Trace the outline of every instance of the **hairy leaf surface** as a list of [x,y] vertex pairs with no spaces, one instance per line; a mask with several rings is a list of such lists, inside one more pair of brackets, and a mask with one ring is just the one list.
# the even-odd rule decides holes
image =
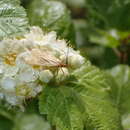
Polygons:
[[76,95],[77,96],[74,90],[73,89],[62,86],[58,88],[49,87],[45,88],[45,89],[40,97],[39,106],[40,104],[39,110],[40,108],[40,113],[43,114],[47,115],[48,119],[51,123],[52,125],[56,126],[56,130],[83,130],[83,122],[82,118],[83,118],[81,113],[82,113],[78,107],[78,103],[80,105],[79,99],[76,99]]
[[0,38],[6,37],[12,35],[18,35],[23,33],[27,31],[28,21],[26,17],[26,13],[24,9],[19,5],[19,1],[15,0],[16,1],[10,0],[1,0],[0,3]]
[[116,106],[110,96],[109,91],[111,89],[105,78],[104,74],[98,69],[94,67],[88,63],[80,68],[80,69],[76,70],[69,79],[66,85],[57,87],[52,86],[46,87],[43,91],[42,95],[40,97],[39,106],[41,114],[43,114],[47,115],[48,119],[51,123],[51,124],[56,125],[57,130],[82,130],[85,126],[88,128],[92,127],[97,129],[98,130],[119,130],[121,129],[120,122],[120,116],[116,107]]
[[130,115],[130,67],[126,65],[119,65],[115,67],[114,66],[111,70],[107,71],[112,75],[116,82],[118,86],[117,90],[118,94],[117,93],[116,101],[120,110],[120,111],[122,115],[122,123],[125,129],[126,129],[130,128],[129,126],[130,122],[129,115],[130,117],[129,113]]
[[109,93],[110,87],[106,80],[104,75],[100,70],[95,67],[94,67],[89,64],[80,68],[79,70],[75,71],[74,76],[75,74],[78,80],[75,84],[77,86],[78,93],[79,93],[81,98],[84,103],[86,110],[87,115],[88,113],[88,117],[87,121],[91,122],[90,123],[86,125],[91,125],[99,130],[119,130],[121,129],[120,124],[120,117],[117,109],[110,97]]

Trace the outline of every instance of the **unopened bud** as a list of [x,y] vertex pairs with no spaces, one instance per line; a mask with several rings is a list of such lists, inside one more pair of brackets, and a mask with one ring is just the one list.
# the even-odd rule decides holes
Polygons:
[[53,75],[51,71],[49,70],[45,70],[41,72],[40,72],[39,76],[40,74],[40,80],[45,83],[48,83],[53,77]]

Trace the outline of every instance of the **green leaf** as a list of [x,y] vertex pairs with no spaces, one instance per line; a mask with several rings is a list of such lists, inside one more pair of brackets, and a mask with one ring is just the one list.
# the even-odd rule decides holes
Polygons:
[[4,101],[0,101],[0,116],[2,116],[7,119],[13,121],[13,119],[15,116],[15,110],[13,109],[9,109],[9,106],[4,103],[2,102]]
[[98,130],[121,130],[120,116],[117,108],[109,93],[111,88],[108,83],[104,75],[105,74],[95,67],[94,67],[89,63],[87,63],[73,73],[68,79],[66,85],[63,86],[63,85],[55,87],[55,85],[52,85],[45,88],[39,100],[39,105],[40,113],[46,115],[51,124],[56,126],[56,130],[83,130],[84,127],[91,128],[95,128]]
[[6,109],[1,107],[0,110],[0,116],[2,116],[10,120],[12,120],[13,117],[11,113],[7,110]]
[[0,38],[6,37],[12,35],[10,36],[15,35],[19,35],[27,31],[28,23],[28,22],[25,11],[19,4],[19,1],[17,0],[14,1],[10,0],[1,0],[0,3]]
[[130,33],[129,31],[123,32],[125,31],[120,31],[116,29],[104,30],[99,29],[95,29],[95,33],[93,33],[89,34],[89,39],[91,42],[99,44],[105,46],[113,48],[117,47],[122,43],[122,39],[123,40],[128,37],[129,37]]
[[118,88],[118,85],[113,77],[114,76],[112,76],[108,73],[104,72],[104,75],[106,79],[107,84],[110,86],[109,95],[110,93],[111,98],[114,102],[115,105],[118,106],[117,98],[118,96],[118,90],[117,92]]
[[77,87],[77,90],[80,95],[81,100],[84,102],[85,107],[88,118],[85,120],[89,123],[87,123],[88,127],[90,125],[97,129],[98,130],[119,130],[121,129],[120,116],[115,104],[114,103],[109,93],[110,89],[111,89],[109,85],[106,80],[105,76],[104,75],[100,70],[88,63],[88,64],[83,66],[78,70],[74,72],[74,75],[76,75],[77,79],[78,80],[73,83],[75,84],[74,87],[78,86]]
[[120,43],[119,38],[120,40],[120,38],[117,33],[117,31],[113,29],[114,30],[107,31],[97,30],[97,33],[94,35],[90,35],[89,39],[90,39],[91,42],[97,43],[105,46],[112,47],[117,47]]
[[13,129],[14,130],[51,130],[50,124],[43,119],[42,117],[35,114],[22,114],[20,115],[16,118],[16,120],[15,125]]
[[0,130],[12,130],[13,124],[13,122],[12,122],[6,118],[2,116],[0,116]]
[[95,26],[103,29],[104,28],[117,28],[117,29],[126,31],[130,29],[130,19],[129,15],[130,11],[130,2],[123,0],[124,1],[120,0],[111,0],[107,1],[101,0],[86,0],[87,4],[86,4],[87,6],[89,15],[88,16],[89,19],[87,19],[91,21],[90,22],[95,25]]
[[129,130],[130,128],[130,114],[127,114],[123,116],[122,119],[122,125],[123,125],[125,130]]
[[96,43],[110,47],[114,48],[115,47],[119,46],[122,42],[123,39],[128,37],[130,34],[129,29],[130,31],[130,17],[128,16],[130,12],[130,2],[123,0],[111,0],[107,1],[101,0],[86,0],[87,12],[88,13],[87,18],[88,18],[87,21],[90,27],[89,28],[91,27],[91,31],[93,28],[93,32],[89,33],[88,33],[90,41]]
[[129,81],[130,83],[130,67],[126,65],[119,65],[115,67],[114,67],[109,71],[112,76],[116,78],[115,79],[119,86],[121,86],[128,83]]
[[107,71],[112,75],[115,80],[117,85],[118,85],[117,92],[118,92],[116,100],[117,99],[116,103],[117,102],[120,109],[120,111],[122,115],[122,123],[125,129],[127,129],[128,125],[128,123],[130,123],[129,117],[130,111],[130,67],[126,65],[119,65],[115,67],[114,66],[111,70]]
[[11,110],[8,109],[8,107],[6,107],[4,103],[3,104],[1,100],[0,103],[0,130],[9,130],[10,127],[10,130],[11,130],[14,124],[13,123],[15,115],[15,113]]
[[117,101],[119,106],[122,113],[123,114],[130,114],[130,94],[129,96],[130,90],[130,67],[126,65],[119,65],[115,67],[110,70],[109,71],[110,75],[111,74],[118,85],[118,87],[117,92],[118,90]]
[[74,90],[68,87],[62,86],[56,88],[53,86],[49,87],[46,87],[41,96],[40,97],[39,105],[40,113],[43,114],[47,115],[48,120],[52,123],[51,124],[56,126],[56,130],[83,130],[84,125],[83,124],[83,118],[81,113],[82,113],[78,107],[78,104],[80,107],[80,104],[79,99],[76,98],[77,96]]
[[20,5],[20,0],[3,0],[4,2],[8,2],[15,5]]
[[74,30],[72,22],[70,15],[70,12],[63,3],[56,1],[52,1],[38,0],[34,0],[29,6],[27,9],[29,18],[31,25],[37,25],[44,29],[43,30],[48,32],[49,31],[56,31],[59,37],[64,38],[71,41],[73,44],[75,38],[74,34]]

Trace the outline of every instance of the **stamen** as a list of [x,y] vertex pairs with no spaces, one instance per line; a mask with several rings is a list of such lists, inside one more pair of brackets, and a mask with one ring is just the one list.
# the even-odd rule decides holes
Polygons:
[[4,55],[4,59],[5,63],[13,66],[15,65],[16,55],[17,57],[16,53],[11,53],[9,54],[5,56]]

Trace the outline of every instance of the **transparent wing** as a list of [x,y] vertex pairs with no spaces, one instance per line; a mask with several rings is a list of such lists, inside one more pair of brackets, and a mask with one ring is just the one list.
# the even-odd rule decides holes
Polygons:
[[45,67],[43,66],[48,67],[58,66],[60,62],[60,60],[53,55],[50,51],[46,50],[42,51],[38,49],[34,49],[30,51],[31,55],[29,59],[25,61],[29,64],[34,65],[39,65]]

